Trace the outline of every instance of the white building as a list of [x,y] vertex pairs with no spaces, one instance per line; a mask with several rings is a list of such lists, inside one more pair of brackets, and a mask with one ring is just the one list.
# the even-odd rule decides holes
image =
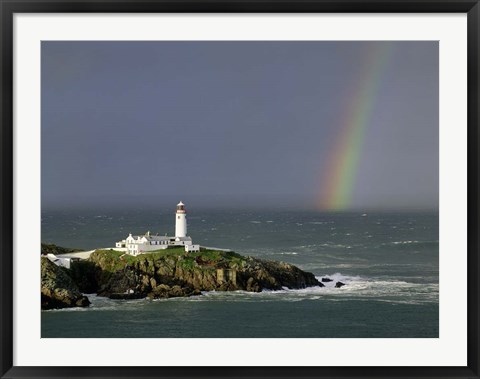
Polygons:
[[138,235],[134,236],[130,233],[126,239],[116,243],[116,247],[119,248],[126,249],[127,254],[138,255],[146,252],[164,249],[174,246],[185,246],[185,252],[198,252],[201,246],[193,244],[191,237],[187,236],[187,226],[185,205],[181,202],[177,205],[175,216],[175,236],[166,236],[152,235],[149,231],[144,235]]
[[49,253],[48,255],[47,253],[47,258],[58,266],[64,267],[68,269],[72,268],[71,267],[72,262],[75,262],[80,260],[80,258],[72,257],[59,257],[53,254]]

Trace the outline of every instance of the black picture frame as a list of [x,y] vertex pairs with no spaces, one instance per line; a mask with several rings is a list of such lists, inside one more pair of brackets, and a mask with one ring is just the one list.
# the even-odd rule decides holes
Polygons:
[[[206,377],[256,378],[276,377],[283,378],[325,377],[345,378],[372,377],[421,378],[479,378],[479,275],[480,269],[478,256],[479,250],[479,140],[479,35],[480,5],[478,0],[370,0],[366,1],[356,0],[230,0],[123,0],[119,1],[99,0],[48,0],[28,1],[0,0],[1,26],[1,101],[0,105],[1,123],[0,133],[1,149],[1,184],[0,251],[1,289],[0,336],[1,345],[0,370],[1,378],[74,377],[78,378],[147,377],[169,378]],[[13,365],[13,216],[13,173],[13,16],[17,13],[79,13],[150,13],[154,12],[227,13],[233,12],[284,13],[316,12],[327,13],[424,13],[463,12],[468,16],[468,240],[468,327],[467,366],[463,367],[84,367],[22,367]]]

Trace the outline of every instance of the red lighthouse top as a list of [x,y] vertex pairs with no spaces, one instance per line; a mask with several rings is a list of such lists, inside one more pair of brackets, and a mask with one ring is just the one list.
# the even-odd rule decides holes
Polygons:
[[186,213],[185,205],[181,200],[177,205],[176,209],[176,213]]

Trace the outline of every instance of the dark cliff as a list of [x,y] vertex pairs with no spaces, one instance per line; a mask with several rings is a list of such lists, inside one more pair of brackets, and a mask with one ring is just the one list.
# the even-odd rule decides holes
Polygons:
[[94,293],[114,299],[125,299],[149,297],[150,299],[200,295],[202,291],[230,291],[241,290],[253,292],[259,292],[263,290],[298,289],[313,286],[323,286],[312,273],[305,272],[293,265],[287,263],[260,259],[231,252],[203,249],[199,252],[186,253],[182,246],[135,256],[128,255],[114,250],[98,250],[91,254],[89,259],[71,263],[71,270],[57,266],[42,256],[42,270],[41,285],[42,309],[48,309],[81,306],[87,306],[91,303],[82,293]]
[[88,306],[90,303],[87,297],[82,294],[78,287],[70,276],[67,269],[58,266],[45,257],[41,257],[41,309],[51,309],[84,306]]
[[75,264],[71,271],[74,279],[83,292],[96,292],[101,296],[107,296],[113,298],[134,298],[146,297],[155,298],[196,295],[203,291],[227,291],[240,290],[259,292],[265,289],[278,290],[284,288],[297,289],[313,286],[322,286],[311,273],[305,272],[293,265],[283,262],[269,261],[251,257],[245,257],[235,253],[202,249],[199,253],[187,253],[181,248],[172,248],[134,257],[112,250],[96,250],[88,260]]

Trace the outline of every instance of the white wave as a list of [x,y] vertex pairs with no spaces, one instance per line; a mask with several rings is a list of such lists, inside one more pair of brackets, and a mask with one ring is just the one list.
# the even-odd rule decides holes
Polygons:
[[[337,296],[348,296],[349,299],[366,299],[396,303],[413,302],[421,303],[430,302],[438,302],[439,288],[438,284],[434,283],[429,283],[425,284],[408,282],[400,280],[387,280],[379,278],[366,278],[358,276],[349,276],[338,273],[330,275],[325,275],[316,279],[320,281],[322,277],[327,277],[333,279],[333,282],[322,283],[325,285],[324,289],[330,294],[337,294]],[[346,285],[340,288],[335,288],[335,284],[338,280]]]
[[[242,302],[264,302],[277,301],[288,302],[311,301],[375,301],[396,304],[414,304],[439,303],[439,285],[435,283],[428,283],[424,284],[411,282],[404,280],[399,280],[380,278],[370,278],[361,276],[347,275],[340,272],[322,274],[316,277],[320,282],[322,278],[329,278],[333,281],[322,283],[325,287],[310,287],[302,289],[289,289],[285,287],[278,291],[266,290],[258,293],[243,291],[205,291],[199,296],[151,300],[147,299],[129,300],[114,300],[94,295],[87,295],[92,303],[88,308],[68,308],[60,310],[52,310],[56,312],[109,311],[127,311],[135,312],[140,307],[152,304],[170,302],[223,302],[227,301]],[[343,282],[345,286],[338,288],[334,287],[337,282]]]
[[[349,249],[353,247],[350,245],[341,244],[327,243],[322,243],[324,244],[319,244],[318,246],[322,247],[333,248],[344,248]],[[316,245],[311,245],[311,247],[315,247]]]
[[317,281],[318,279],[320,282],[322,278],[329,278],[333,280],[334,281],[341,281],[345,283],[349,282],[358,281],[365,281],[369,279],[365,278],[364,278],[360,276],[355,276],[345,275],[339,272],[337,272],[332,274],[327,274],[320,276],[316,276]]
[[91,303],[88,307],[78,307],[57,309],[47,310],[44,312],[74,312],[97,311],[115,311],[119,310],[124,311],[134,311],[138,309],[138,306],[148,302],[148,299],[117,300],[113,300],[106,297],[97,296],[96,294],[83,294],[87,296]]
[[[357,264],[340,263],[333,266],[336,268],[355,268],[359,266],[358,264]],[[332,266],[331,264],[330,266]]]
[[42,310],[42,312],[79,312],[88,310],[88,308],[86,307],[72,307],[74,308],[70,308],[54,309]]
[[396,245],[401,245],[420,244],[429,244],[438,243],[438,241],[432,240],[425,241],[411,240],[404,240],[400,241],[394,241],[386,243],[382,243],[383,246]]

